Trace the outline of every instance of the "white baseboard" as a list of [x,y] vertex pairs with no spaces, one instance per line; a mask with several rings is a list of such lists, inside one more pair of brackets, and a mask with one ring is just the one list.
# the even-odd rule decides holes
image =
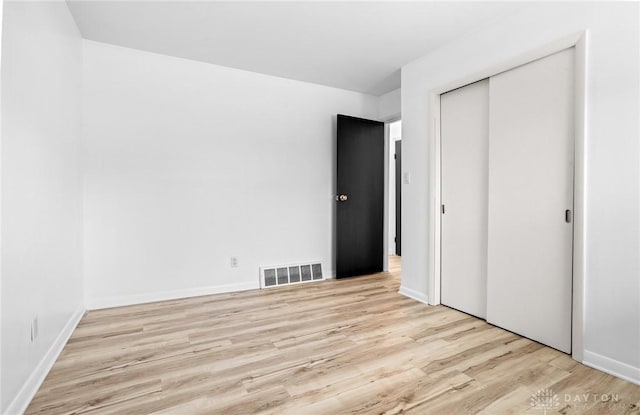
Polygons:
[[187,289],[168,291],[129,295],[113,297],[91,298],[86,298],[87,310],[93,310],[132,305],[185,298],[216,294],[255,289],[259,289],[260,285],[258,281],[254,282],[247,282],[215,286],[201,287]]
[[85,311],[83,306],[74,312],[34,370],[23,385],[17,395],[6,409],[3,415],[12,415],[23,414],[62,351],[68,340],[83,316]]
[[415,300],[423,303],[429,305],[428,299],[426,294],[409,288],[401,285],[399,292],[400,294],[413,299]]
[[640,386],[640,368],[635,367],[599,354],[585,350],[582,363],[588,366],[601,371],[631,382]]

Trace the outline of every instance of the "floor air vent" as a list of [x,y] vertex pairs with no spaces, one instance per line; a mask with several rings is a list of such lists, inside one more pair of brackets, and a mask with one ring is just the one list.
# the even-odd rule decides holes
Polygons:
[[260,269],[261,288],[267,288],[323,280],[325,279],[322,270],[322,265],[319,261],[310,263],[283,265],[278,266],[262,267]]

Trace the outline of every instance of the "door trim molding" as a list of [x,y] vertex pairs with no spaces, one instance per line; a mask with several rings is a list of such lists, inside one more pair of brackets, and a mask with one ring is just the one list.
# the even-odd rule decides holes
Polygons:
[[390,219],[389,215],[390,191],[390,169],[391,167],[389,162],[390,142],[390,122],[384,122],[384,194],[383,201],[384,205],[383,210],[383,224],[384,222],[383,231],[383,272],[388,272],[389,241],[389,223]]
[[585,229],[586,205],[585,178],[587,169],[586,150],[586,110],[587,48],[588,34],[586,30],[565,37],[525,52],[517,57],[469,74],[459,79],[442,84],[429,92],[428,97],[432,110],[432,118],[429,122],[432,131],[431,150],[429,159],[432,179],[430,185],[434,195],[431,201],[430,232],[434,249],[428,253],[433,266],[429,270],[427,289],[428,305],[440,305],[441,287],[440,283],[441,253],[441,159],[440,136],[440,95],[444,93],[528,63],[571,47],[575,47],[574,131],[574,208],[572,326],[572,358],[578,361],[584,361],[584,345],[583,340],[584,328],[585,266]]

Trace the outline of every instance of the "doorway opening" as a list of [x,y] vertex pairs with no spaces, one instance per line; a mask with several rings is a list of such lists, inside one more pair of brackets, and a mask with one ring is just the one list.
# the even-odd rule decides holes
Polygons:
[[388,249],[388,255],[397,256],[401,256],[401,176],[402,172],[401,163],[401,152],[402,122],[399,120],[388,124],[389,130],[388,150],[389,158],[388,163],[389,167],[388,182],[389,195],[388,200],[388,233],[387,231],[388,239],[387,243]]

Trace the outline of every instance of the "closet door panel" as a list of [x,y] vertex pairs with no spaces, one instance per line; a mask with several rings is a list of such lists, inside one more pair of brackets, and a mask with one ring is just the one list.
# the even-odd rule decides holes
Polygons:
[[573,209],[574,111],[574,49],[569,49],[490,78],[488,239],[487,320],[491,323],[568,353],[571,351],[572,249],[573,227],[571,217]]
[[484,80],[441,95],[441,167],[442,201],[445,210],[441,217],[441,303],[481,318],[486,318],[487,220],[489,105],[489,80]]

